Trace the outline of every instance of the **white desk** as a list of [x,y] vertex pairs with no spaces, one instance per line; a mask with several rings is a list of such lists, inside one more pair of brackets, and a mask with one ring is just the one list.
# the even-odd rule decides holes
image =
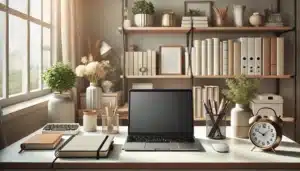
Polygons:
[[[96,160],[97,159],[58,159],[51,165],[54,160],[53,151],[28,152],[18,153],[19,149],[19,144],[25,140],[24,138],[0,152],[1,166],[10,167],[14,166],[18,168],[18,164],[32,168],[47,168],[60,169],[119,169],[123,168],[128,169],[150,169],[154,168],[159,169],[226,169],[281,169],[285,170],[290,169],[295,169],[300,170],[300,146],[288,138],[284,137],[281,145],[276,149],[277,153],[271,152],[262,152],[257,149],[251,152],[252,145],[248,139],[237,139],[229,138],[221,141],[226,141],[230,147],[230,153],[218,153],[213,150],[210,144],[217,141],[213,140],[207,139],[205,135],[205,127],[195,127],[195,137],[199,139],[205,150],[205,152],[127,152],[121,150],[127,135],[127,127],[120,127],[120,134],[115,135],[114,148],[108,158]],[[100,131],[93,133],[80,133],[93,135],[101,133]],[[228,137],[230,134],[230,130],[228,126],[227,133]]]

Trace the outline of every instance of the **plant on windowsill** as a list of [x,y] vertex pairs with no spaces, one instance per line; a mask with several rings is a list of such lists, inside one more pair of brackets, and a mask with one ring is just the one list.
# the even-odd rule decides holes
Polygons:
[[249,103],[256,95],[258,91],[259,87],[259,80],[257,79],[252,79],[248,78],[244,75],[240,75],[242,76],[237,76],[232,79],[226,79],[226,83],[229,89],[228,90],[224,90],[223,93],[227,98],[236,104],[234,108],[231,111],[231,123],[232,133],[234,137],[243,138],[248,138],[248,131],[250,127],[249,123],[248,122],[251,116],[252,116],[252,112],[249,107]]
[[75,122],[75,105],[70,95],[70,91],[75,85],[76,76],[74,72],[72,70],[70,66],[61,63],[57,63],[43,73],[43,79],[45,82],[52,90],[54,92],[52,98],[49,99],[48,104],[48,122],[63,123],[70,123]]
[[152,26],[153,24],[153,14],[155,13],[155,9],[153,4],[152,2],[148,2],[145,0],[136,0],[134,3],[132,10],[132,12],[134,15],[134,19],[135,25],[139,27],[143,27]]

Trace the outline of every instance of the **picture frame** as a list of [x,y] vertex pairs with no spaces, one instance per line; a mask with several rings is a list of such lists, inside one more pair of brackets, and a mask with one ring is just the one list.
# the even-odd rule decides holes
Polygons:
[[185,1],[184,4],[184,12],[185,16],[189,16],[189,11],[190,9],[200,11],[200,15],[197,16],[207,16],[208,18],[208,20],[209,24],[212,20],[212,3],[214,2],[210,1]]
[[174,45],[170,46],[160,46],[160,74],[163,75],[182,75],[182,48],[184,48],[180,45]]

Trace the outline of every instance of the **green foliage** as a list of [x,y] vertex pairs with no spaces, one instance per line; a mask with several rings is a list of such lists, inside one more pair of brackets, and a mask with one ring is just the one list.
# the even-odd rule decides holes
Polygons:
[[229,100],[238,104],[248,104],[255,96],[258,90],[259,86],[259,80],[257,79],[250,79],[245,76],[246,75],[240,75],[242,76],[238,76],[232,79],[226,79],[226,83],[229,89],[222,92]]
[[200,10],[194,9],[190,9],[187,15],[190,16],[201,16],[201,14]]
[[137,14],[150,14],[150,15],[154,14],[155,11],[154,6],[152,2],[148,2],[145,0],[136,0],[134,3],[132,10],[132,11],[134,15]]
[[61,63],[57,63],[46,71],[46,72],[43,73],[43,79],[50,88],[54,91],[60,92],[61,93],[70,89],[73,87],[74,87],[75,83],[76,76],[75,74],[69,66]]

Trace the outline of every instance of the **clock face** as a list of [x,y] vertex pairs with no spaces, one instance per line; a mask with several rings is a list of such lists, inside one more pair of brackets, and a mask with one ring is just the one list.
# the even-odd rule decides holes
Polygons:
[[262,148],[270,148],[273,144],[277,143],[276,142],[277,133],[275,127],[271,124],[267,122],[257,122],[252,126],[250,131],[250,135],[249,135],[252,142],[255,146]]

